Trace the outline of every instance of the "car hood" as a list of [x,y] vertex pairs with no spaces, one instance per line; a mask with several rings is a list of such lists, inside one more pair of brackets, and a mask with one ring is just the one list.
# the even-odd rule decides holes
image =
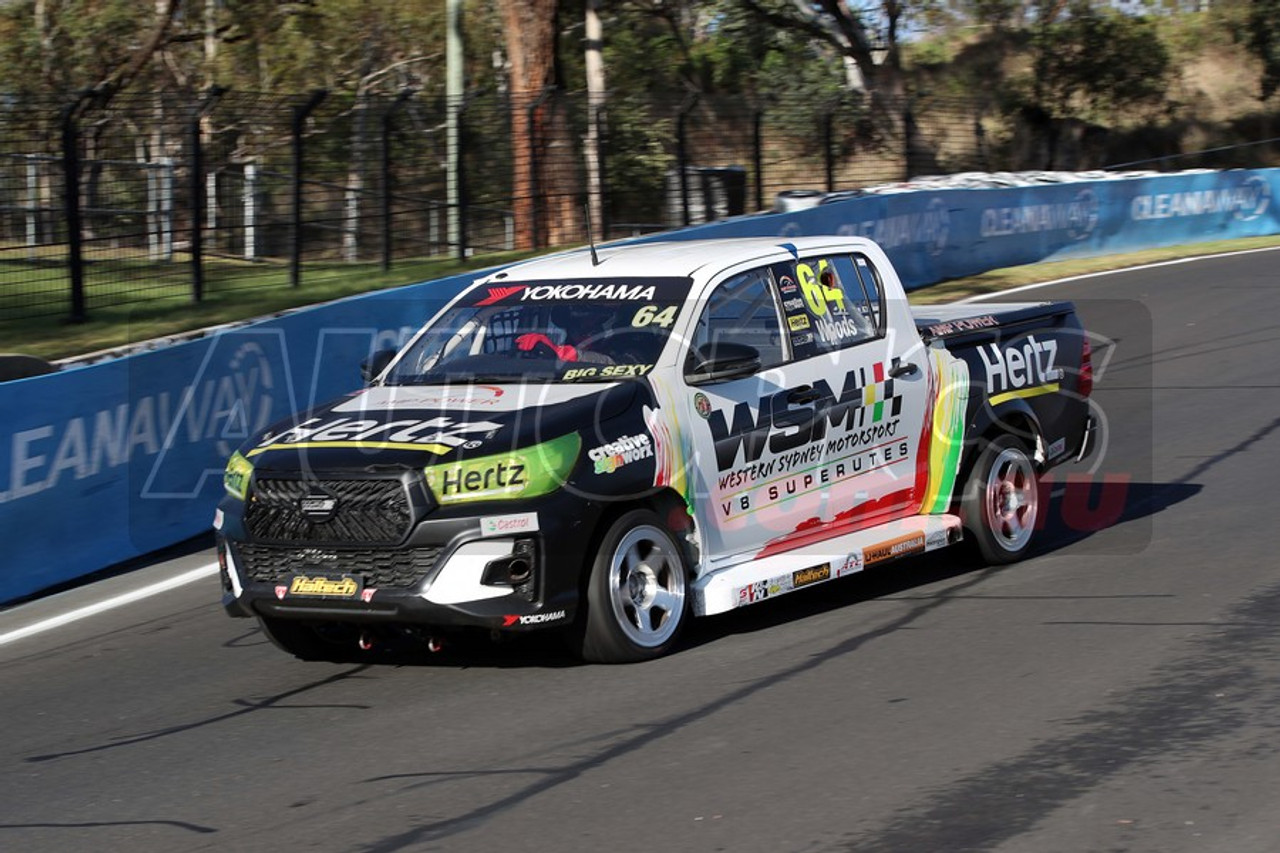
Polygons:
[[382,468],[414,468],[516,450],[592,427],[625,413],[636,403],[642,381],[630,381],[606,384],[480,384],[437,386],[377,386],[321,406],[273,426],[240,449],[260,470],[374,470]]

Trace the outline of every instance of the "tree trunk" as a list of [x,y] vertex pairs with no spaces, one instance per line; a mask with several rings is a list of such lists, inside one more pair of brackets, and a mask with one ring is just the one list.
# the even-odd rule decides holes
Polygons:
[[600,0],[586,0],[586,43],[585,64],[588,95],[587,135],[584,141],[584,155],[588,192],[588,217],[593,235],[598,240],[607,239],[604,229],[601,160],[600,155],[601,134],[600,127],[605,99],[606,86],[602,52],[603,35],[599,12]]
[[348,176],[344,195],[343,258],[348,264],[358,262],[360,255],[361,217],[366,165],[371,159],[367,122],[370,106],[368,93],[362,90],[357,93],[352,120]]
[[522,250],[571,241],[581,236],[581,215],[577,208],[579,178],[565,101],[555,96],[542,97],[560,86],[556,47],[558,34],[556,20],[557,0],[500,0],[511,77],[512,113],[513,195],[516,248]]

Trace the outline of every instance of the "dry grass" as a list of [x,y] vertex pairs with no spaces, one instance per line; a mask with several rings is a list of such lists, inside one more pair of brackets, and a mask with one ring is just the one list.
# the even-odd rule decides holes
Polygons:
[[1262,248],[1280,247],[1280,234],[1260,237],[1196,243],[1124,254],[1034,264],[995,270],[976,276],[944,282],[911,292],[910,301],[916,304],[929,304],[954,301],[971,296],[997,292],[1025,285],[1051,281],[1062,278],[1192,257]]

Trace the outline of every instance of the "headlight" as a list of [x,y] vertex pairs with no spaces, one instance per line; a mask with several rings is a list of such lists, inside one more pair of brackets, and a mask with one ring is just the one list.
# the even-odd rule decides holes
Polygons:
[[437,500],[442,505],[474,501],[531,498],[549,493],[560,487],[578,458],[582,442],[575,432],[560,438],[521,450],[425,468],[426,481]]
[[224,486],[228,494],[243,501],[246,497],[253,471],[253,465],[238,450],[229,458],[224,474]]

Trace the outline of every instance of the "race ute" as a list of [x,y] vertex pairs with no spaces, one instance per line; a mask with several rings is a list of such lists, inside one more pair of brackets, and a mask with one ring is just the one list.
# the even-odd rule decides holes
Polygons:
[[578,252],[525,262],[484,277],[451,301],[398,352],[376,352],[363,366],[368,387],[282,423],[246,443],[226,464],[224,497],[215,516],[225,609],[231,616],[256,617],[275,644],[303,659],[349,659],[383,643],[417,638],[433,649],[452,631],[474,627],[502,634],[561,629],[587,661],[622,662],[653,658],[671,650],[688,618],[723,612],[857,573],[866,567],[971,540],[989,563],[1013,562],[1029,552],[1046,508],[1038,479],[1047,468],[1086,455],[1092,432],[1090,350],[1071,303],[910,307],[889,258],[870,240],[848,237],[661,242]]

